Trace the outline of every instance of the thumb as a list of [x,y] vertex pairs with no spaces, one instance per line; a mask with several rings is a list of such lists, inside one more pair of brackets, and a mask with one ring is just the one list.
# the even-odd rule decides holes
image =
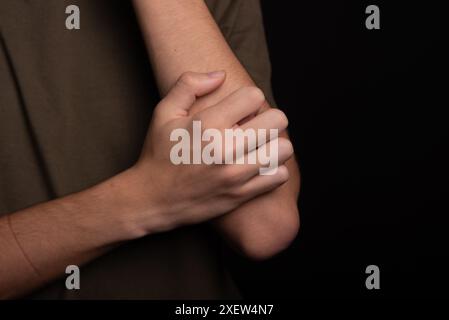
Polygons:
[[217,89],[224,82],[225,76],[225,71],[215,71],[217,72],[205,73],[201,73],[187,72],[181,75],[176,83],[161,102],[157,108],[161,108],[160,112],[166,117],[170,118],[178,116],[185,116],[193,105],[197,98],[205,95]]

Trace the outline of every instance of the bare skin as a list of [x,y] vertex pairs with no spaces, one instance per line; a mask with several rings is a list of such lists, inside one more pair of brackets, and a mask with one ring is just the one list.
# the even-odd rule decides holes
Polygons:
[[[193,108],[192,114],[215,103],[235,90],[247,86],[254,86],[254,83],[233,53],[226,42],[203,0],[186,0],[182,1],[170,0],[133,0],[135,6],[161,93],[164,95],[182,73],[187,71],[206,72],[225,69],[227,76],[225,83],[217,90],[197,100]],[[268,258],[288,246],[295,237],[299,228],[299,216],[297,206],[297,199],[299,191],[299,171],[296,162],[293,158],[286,162],[290,178],[285,185],[245,204],[234,211],[217,219],[215,223],[226,239],[247,256],[256,259]],[[257,113],[268,111],[270,107],[265,101]],[[288,138],[287,134],[283,133],[284,138]]]
[[[206,128],[231,128],[258,109],[264,101],[260,92],[251,88],[243,88],[226,97],[218,103],[194,115],[189,114],[197,98],[220,88],[225,78],[224,73],[209,74],[185,73],[155,109],[146,141],[139,160],[132,168],[90,189],[59,199],[25,209],[0,219],[0,297],[5,298],[18,296],[38,287],[63,274],[66,266],[70,264],[82,265],[123,242],[156,233],[172,230],[181,226],[199,223],[215,218],[233,210],[249,200],[278,187],[288,180],[287,168],[282,165],[293,153],[290,141],[279,138],[279,154],[280,166],[276,174],[268,176],[259,176],[261,164],[227,165],[174,165],[168,156],[173,143],[169,139],[172,129],[183,128],[191,130],[193,120],[201,120]],[[251,119],[251,126],[260,129],[270,128],[262,116]],[[274,127],[281,131],[287,127],[286,118],[277,112]]]
[[[136,9],[140,17],[148,15],[149,3],[158,5],[150,10],[150,14],[161,17],[166,4],[170,4],[172,17],[183,18],[182,13],[191,14],[188,24],[172,24],[172,31],[178,27],[198,31],[197,36],[190,39],[191,57],[187,51],[188,41],[174,37],[180,30],[168,34],[166,21],[159,21],[150,27],[156,34],[154,45],[162,49],[164,42],[172,42],[168,51],[175,46],[178,53],[174,56],[162,50],[155,54],[150,50],[151,60],[160,66],[155,71],[164,98],[156,109],[141,158],[132,168],[98,185],[78,193],[25,209],[0,218],[0,298],[18,297],[35,289],[64,274],[65,267],[70,264],[82,265],[124,242],[155,233],[172,230],[180,226],[212,220],[231,243],[249,256],[258,259],[266,258],[282,250],[296,235],[299,223],[296,202],[299,186],[298,170],[292,156],[292,147],[288,140],[280,138],[279,144],[280,166],[276,175],[263,177],[258,175],[258,165],[194,166],[173,166],[168,159],[167,133],[174,127],[188,127],[193,119],[201,119],[206,126],[224,129],[239,125],[255,128],[277,128],[282,132],[288,124],[284,114],[274,110],[269,117],[260,113],[268,107],[260,91],[252,87],[253,83],[228,47],[202,1],[192,0],[192,7],[185,8],[183,2],[163,1],[136,1]],[[184,72],[190,70],[206,72],[225,69],[227,75],[221,73],[210,75]],[[144,33],[149,32],[146,25],[142,23]],[[202,44],[213,44],[204,48]]]

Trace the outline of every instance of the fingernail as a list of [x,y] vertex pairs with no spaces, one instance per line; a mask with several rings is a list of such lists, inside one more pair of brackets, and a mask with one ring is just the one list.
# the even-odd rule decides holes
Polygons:
[[210,78],[220,78],[224,76],[225,72],[223,71],[214,71],[216,72],[211,72],[207,74]]

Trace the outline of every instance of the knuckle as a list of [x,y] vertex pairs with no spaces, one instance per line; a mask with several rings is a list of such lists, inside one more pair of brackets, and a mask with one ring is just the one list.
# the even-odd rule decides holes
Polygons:
[[270,118],[275,119],[276,119],[276,122],[280,124],[278,125],[285,128],[288,126],[288,119],[285,113],[282,111],[278,109],[274,108],[271,109],[266,112],[270,112]]
[[294,149],[293,145],[290,140],[282,137],[280,137],[278,141],[279,147],[279,149],[283,149],[286,154],[290,155],[294,153]]
[[259,103],[263,103],[265,100],[265,96],[263,92],[260,88],[253,86],[249,86],[243,88],[244,93],[253,101]]
[[285,165],[281,165],[283,166],[278,167],[277,173],[276,173],[279,178],[281,182],[286,182],[289,178],[289,173],[288,169]]
[[223,171],[223,180],[225,185],[229,187],[229,186],[233,186],[239,183],[241,179],[239,172],[239,171],[234,168],[230,166],[225,166],[224,170]]
[[195,82],[195,74],[192,72],[184,72],[179,78],[178,83],[185,86],[190,88]]
[[197,114],[193,114],[191,117],[192,121],[200,121],[204,120],[204,117],[202,113],[195,113]]

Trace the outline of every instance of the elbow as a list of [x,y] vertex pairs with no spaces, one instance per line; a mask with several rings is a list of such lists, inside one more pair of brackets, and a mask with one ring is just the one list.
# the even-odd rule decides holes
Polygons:
[[299,210],[295,209],[295,214],[291,214],[288,218],[278,220],[264,226],[258,226],[251,234],[244,237],[239,241],[239,251],[246,257],[254,261],[262,261],[273,257],[288,248],[290,244],[294,241],[298,234],[300,226],[300,221],[298,211]]

